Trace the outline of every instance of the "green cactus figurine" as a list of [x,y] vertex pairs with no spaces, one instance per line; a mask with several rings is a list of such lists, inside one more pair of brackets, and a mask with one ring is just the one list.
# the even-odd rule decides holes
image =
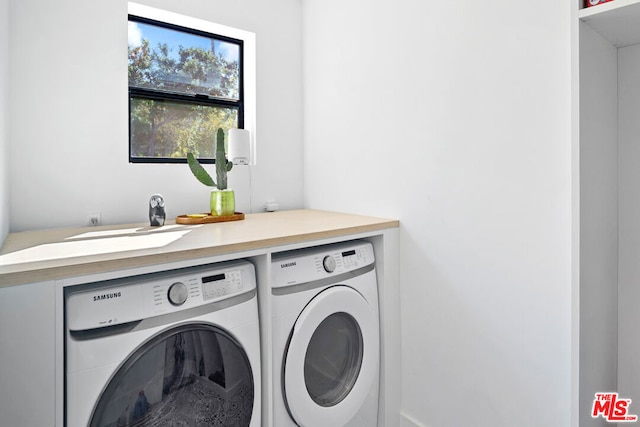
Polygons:
[[192,153],[187,153],[187,162],[194,176],[203,184],[210,187],[216,187],[211,191],[210,202],[210,207],[211,215],[220,216],[227,216],[235,214],[235,199],[233,190],[227,189],[227,173],[232,169],[233,165],[232,161],[227,161],[224,148],[224,131],[220,127],[217,132],[216,143],[216,154],[215,158],[216,174],[217,184],[197,160]]
[[226,160],[224,145],[224,131],[220,127],[217,132],[215,161],[217,184],[212,178],[206,170],[200,164],[191,152],[187,154],[187,161],[194,176],[202,183],[207,186],[214,187],[220,190],[224,190],[227,189],[227,173],[233,168],[233,163]]

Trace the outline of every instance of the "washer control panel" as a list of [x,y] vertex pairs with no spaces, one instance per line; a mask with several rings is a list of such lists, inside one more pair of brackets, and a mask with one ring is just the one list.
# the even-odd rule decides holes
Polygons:
[[203,299],[206,301],[223,298],[243,291],[243,284],[241,271],[237,270],[233,270],[226,273],[202,278],[202,283]]
[[256,289],[255,270],[251,263],[244,261],[236,261],[228,263],[215,264],[122,279],[118,279],[97,284],[81,285],[75,286],[66,292],[66,321],[70,330],[77,331],[115,325],[179,311],[222,300]]
[[282,287],[309,282],[344,273],[351,272],[370,265],[375,262],[373,247],[370,242],[360,241],[344,243],[275,254],[274,253],[272,269],[272,287]]

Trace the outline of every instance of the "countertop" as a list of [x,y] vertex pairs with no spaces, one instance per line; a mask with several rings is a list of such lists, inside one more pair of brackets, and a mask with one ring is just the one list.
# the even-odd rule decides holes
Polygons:
[[29,231],[9,234],[0,253],[0,287],[39,282],[197,258],[253,250],[387,229],[400,226],[397,220],[315,210],[292,210],[267,213],[247,214],[244,220],[200,225],[181,225],[170,222],[161,227],[150,227],[146,224],[136,224]]

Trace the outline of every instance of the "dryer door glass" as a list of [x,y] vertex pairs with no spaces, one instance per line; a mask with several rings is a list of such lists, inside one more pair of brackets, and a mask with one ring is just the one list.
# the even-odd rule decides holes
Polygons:
[[92,415],[90,426],[142,426],[153,425],[208,426],[249,425],[254,403],[254,388],[252,370],[246,353],[235,339],[220,329],[204,324],[190,324],[173,328],[157,335],[138,348],[116,372],[102,394]]
[[363,340],[361,331],[355,319],[347,313],[339,312],[331,315],[322,321],[313,334],[306,352],[304,367],[305,384],[310,397],[319,405],[325,407],[334,406],[343,400],[350,392],[357,379],[363,361]]

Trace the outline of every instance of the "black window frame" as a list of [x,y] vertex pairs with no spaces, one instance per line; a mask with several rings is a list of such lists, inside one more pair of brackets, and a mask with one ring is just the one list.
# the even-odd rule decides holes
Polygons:
[[[156,90],[128,85],[128,121],[129,125],[128,140],[129,163],[157,164],[178,163],[187,163],[186,158],[155,157],[133,157],[131,150],[132,127],[131,110],[132,99],[141,99],[157,101],[168,101],[176,103],[224,108],[236,108],[238,112],[238,129],[244,129],[244,46],[243,40],[186,27],[131,14],[128,14],[128,22],[137,22],[161,27],[172,30],[214,39],[239,46],[239,94],[237,101],[200,94],[183,94],[175,92]],[[199,162],[205,164],[215,164],[215,158],[198,158]]]

